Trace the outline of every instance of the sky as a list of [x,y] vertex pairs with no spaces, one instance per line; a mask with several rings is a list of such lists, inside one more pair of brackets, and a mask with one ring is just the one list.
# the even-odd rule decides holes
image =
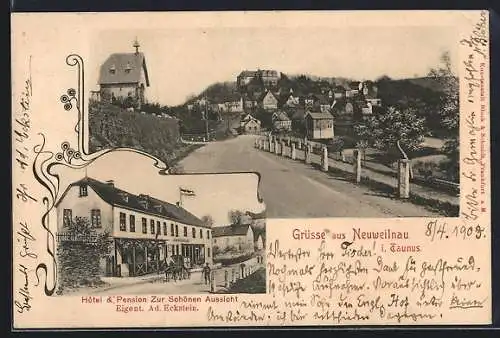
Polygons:
[[374,80],[384,74],[395,79],[426,75],[431,67],[439,65],[439,57],[445,50],[450,52],[454,70],[457,68],[456,57],[457,34],[449,27],[410,26],[386,27],[376,27],[321,28],[307,27],[256,28],[252,27],[224,28],[173,28],[158,30],[108,30],[97,33],[92,40],[92,52],[88,64],[95,65],[88,67],[90,82],[97,89],[99,67],[112,52],[134,52],[133,43],[136,36],[141,46],[140,50],[145,53],[151,85],[147,90],[148,100],[166,105],[183,104],[189,95],[196,95],[212,83],[222,81],[234,81],[241,70],[274,69],[287,74],[306,74],[333,77],[344,77],[360,80]]

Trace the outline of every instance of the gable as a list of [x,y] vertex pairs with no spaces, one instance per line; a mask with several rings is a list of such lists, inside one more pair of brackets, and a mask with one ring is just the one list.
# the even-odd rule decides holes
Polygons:
[[146,86],[149,86],[149,78],[147,70],[145,57],[143,53],[115,53],[110,55],[102,65],[100,69],[99,84],[123,84],[121,83],[133,84],[140,83],[142,79],[146,84]]

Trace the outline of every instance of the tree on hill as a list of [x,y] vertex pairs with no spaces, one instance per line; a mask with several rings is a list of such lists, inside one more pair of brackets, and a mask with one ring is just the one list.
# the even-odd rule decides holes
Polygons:
[[354,128],[359,140],[368,142],[368,144],[386,152],[390,155],[399,154],[400,158],[409,159],[408,152],[416,151],[420,146],[423,141],[425,132],[425,119],[418,117],[413,109],[408,108],[404,110],[398,110],[390,106],[386,112],[375,116],[371,116],[358,123]]
[[439,83],[443,91],[439,103],[439,109],[441,120],[441,125],[447,132],[445,143],[443,151],[447,156],[449,161],[447,170],[453,173],[455,177],[459,177],[459,89],[458,79],[453,73],[451,65],[450,52],[444,52],[441,56],[441,64],[436,68],[432,68],[429,72],[428,76],[432,78]]
[[414,109],[417,116],[422,117],[426,119],[426,128],[439,135],[440,127],[440,122],[441,118],[439,112],[439,107],[440,93],[428,87],[417,84],[410,80],[391,80],[388,78],[378,79],[376,83],[378,90],[378,96],[387,107],[391,106],[401,110],[409,109]]
[[231,225],[241,225],[244,220],[245,214],[245,213],[240,210],[231,210],[230,212],[229,210],[228,216],[231,223]]
[[214,223],[214,221],[211,215],[206,215],[201,218],[201,219],[204,225],[210,227],[212,227]]

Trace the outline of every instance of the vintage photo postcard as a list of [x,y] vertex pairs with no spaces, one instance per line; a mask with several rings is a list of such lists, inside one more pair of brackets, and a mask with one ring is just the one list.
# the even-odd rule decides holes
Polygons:
[[213,327],[486,325],[492,323],[489,86],[489,11],[277,11],[271,12],[33,13],[12,13],[12,119],[13,218],[12,329],[63,329]]

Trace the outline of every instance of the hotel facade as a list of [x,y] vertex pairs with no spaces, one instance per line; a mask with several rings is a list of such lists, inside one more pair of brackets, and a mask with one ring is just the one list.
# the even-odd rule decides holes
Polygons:
[[89,220],[91,228],[97,233],[109,233],[111,241],[108,255],[100,261],[103,276],[136,276],[159,271],[165,262],[171,258],[177,261],[181,260],[190,267],[202,266],[206,263],[213,264],[212,237],[212,230],[197,217],[180,206],[163,201],[147,195],[136,195],[117,188],[112,181],[103,182],[87,177],[69,185],[56,205],[58,225],[56,238],[58,242],[73,240],[69,232],[71,224],[78,217],[83,217]]

